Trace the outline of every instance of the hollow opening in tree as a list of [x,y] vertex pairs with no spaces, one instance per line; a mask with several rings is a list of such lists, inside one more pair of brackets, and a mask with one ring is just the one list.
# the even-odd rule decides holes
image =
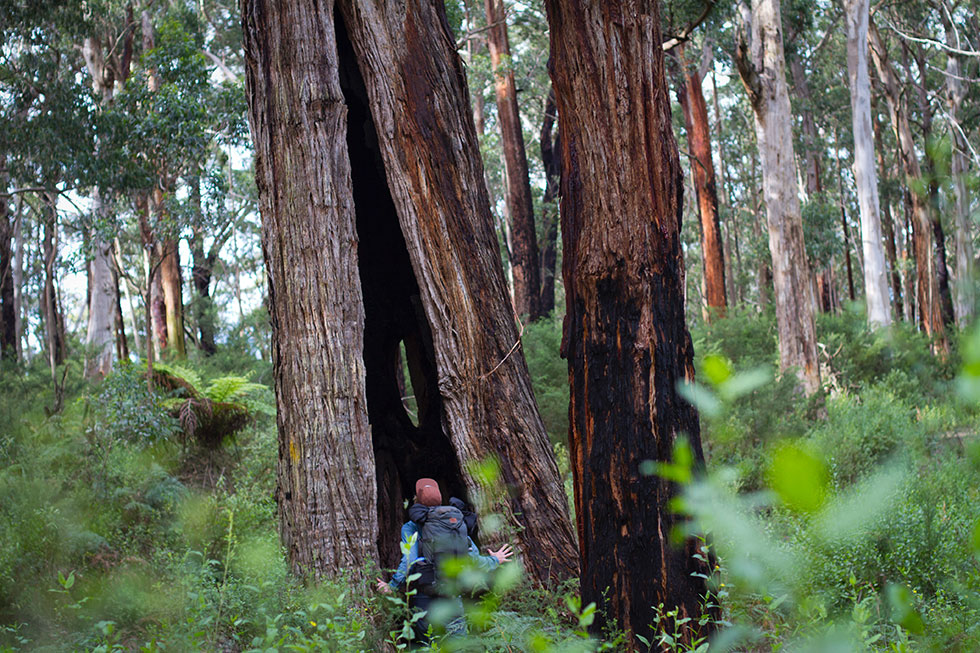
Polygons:
[[[439,481],[445,501],[451,496],[465,497],[465,485],[453,445],[442,429],[442,404],[437,383],[438,377],[430,328],[421,301],[419,288],[388,185],[365,87],[354,51],[339,13],[335,15],[340,81],[348,111],[347,135],[358,238],[358,261],[365,313],[364,352],[367,406],[372,432],[378,491],[379,554],[381,566],[394,567],[400,558],[400,527],[406,518],[405,503],[413,498],[416,479],[429,476]],[[410,386],[418,411],[413,420],[402,400]],[[404,375],[403,355],[409,371]]]

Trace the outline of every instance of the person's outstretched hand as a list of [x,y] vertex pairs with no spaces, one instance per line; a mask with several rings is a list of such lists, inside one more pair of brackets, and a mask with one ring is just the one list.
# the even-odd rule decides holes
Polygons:
[[504,544],[499,550],[495,551],[491,549],[488,549],[489,555],[495,558],[499,564],[502,564],[509,561],[513,554],[513,550],[509,544]]
[[379,577],[377,581],[376,589],[381,592],[386,594],[392,592],[390,585],[384,581]]

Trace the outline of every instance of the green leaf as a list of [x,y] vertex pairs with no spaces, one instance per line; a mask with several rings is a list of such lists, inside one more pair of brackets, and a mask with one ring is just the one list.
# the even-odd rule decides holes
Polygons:
[[829,475],[825,464],[815,456],[794,444],[785,444],[777,448],[770,462],[768,476],[770,486],[786,506],[792,510],[806,513],[813,512],[822,507],[826,499],[829,480]]
[[891,617],[892,621],[911,633],[921,635],[924,631],[924,624],[922,618],[914,607],[911,591],[903,585],[890,584],[887,589],[887,597],[892,610]]
[[722,412],[723,405],[714,392],[705,386],[695,382],[689,383],[678,383],[677,390],[678,394],[696,408],[704,415],[711,418],[718,417]]
[[712,354],[706,356],[703,362],[703,370],[709,382],[714,385],[718,386],[727,381],[732,375],[732,368],[728,360],[721,356]]
[[765,366],[762,366],[736,374],[732,377],[718,389],[723,398],[728,401],[734,400],[749,394],[768,383],[772,380],[772,374],[771,369]]

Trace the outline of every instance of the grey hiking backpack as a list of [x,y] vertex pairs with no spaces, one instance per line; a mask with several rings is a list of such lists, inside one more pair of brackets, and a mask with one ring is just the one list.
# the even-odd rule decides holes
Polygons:
[[[462,511],[453,506],[437,506],[429,508],[419,528],[419,546],[420,554],[431,567],[434,581],[438,579],[439,566],[447,559],[466,556],[469,548],[468,531]],[[423,582],[429,575],[423,572]]]

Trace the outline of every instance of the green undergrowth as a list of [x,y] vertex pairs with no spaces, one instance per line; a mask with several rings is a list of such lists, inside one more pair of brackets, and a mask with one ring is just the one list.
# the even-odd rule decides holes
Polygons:
[[[700,407],[708,473],[680,472],[685,456],[660,471],[681,482],[684,497],[673,506],[690,514],[689,533],[703,537],[717,565],[709,583],[718,618],[680,623],[669,607],[651,607],[650,620],[660,628],[652,650],[980,651],[980,438],[980,334],[962,335],[948,360],[936,361],[923,337],[900,325],[885,333],[868,332],[860,315],[822,316],[818,324],[825,392],[807,400],[798,393],[793,375],[779,375],[773,317],[737,312],[693,331],[698,384],[682,392]],[[123,365],[98,386],[81,381],[79,362],[69,362],[63,411],[49,415],[54,398],[43,362],[23,368],[4,367],[0,388],[0,651],[132,650],[149,651],[370,651],[407,649],[406,621],[412,619],[402,597],[380,595],[363,579],[376,577],[374,568],[306,585],[291,575],[277,533],[274,498],[277,450],[268,364],[229,354],[160,368],[184,381],[148,387],[143,369]],[[436,650],[509,651],[591,651],[624,649],[623,634],[589,635],[596,608],[578,603],[574,583],[546,590],[533,587],[509,564],[506,573],[467,579],[479,587],[466,594],[468,635],[435,641]],[[567,427],[567,367],[559,355],[561,320],[550,318],[527,326],[522,345],[569,496],[571,481],[564,431]],[[187,433],[187,416],[174,408],[237,398],[249,415],[236,433],[220,435],[220,446],[203,446]],[[699,632],[693,645],[679,643],[695,624]]]

